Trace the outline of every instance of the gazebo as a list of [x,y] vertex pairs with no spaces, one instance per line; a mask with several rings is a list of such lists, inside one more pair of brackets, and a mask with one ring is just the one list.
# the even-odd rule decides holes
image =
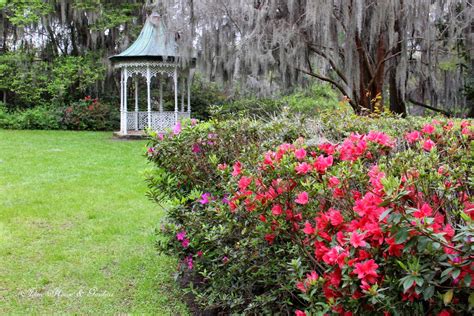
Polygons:
[[[110,57],[113,67],[121,69],[120,122],[120,132],[114,134],[118,136],[142,135],[144,130],[149,128],[155,131],[163,131],[174,126],[180,121],[190,117],[191,112],[190,93],[190,88],[194,70],[193,66],[196,59],[191,60],[190,66],[181,66],[175,33],[168,32],[161,17],[156,11],[149,15],[143,28],[137,40],[128,48],[120,54]],[[163,86],[169,78],[173,78],[174,94],[174,111],[164,111],[163,94]],[[146,79],[147,99],[147,111],[139,111],[139,77]],[[159,100],[153,102],[151,93],[153,78],[157,81],[159,90]],[[134,82],[134,109],[130,110],[128,99],[133,90],[129,88],[129,80]],[[181,104],[179,104],[179,95],[181,95]],[[185,98],[187,104],[185,108]]]

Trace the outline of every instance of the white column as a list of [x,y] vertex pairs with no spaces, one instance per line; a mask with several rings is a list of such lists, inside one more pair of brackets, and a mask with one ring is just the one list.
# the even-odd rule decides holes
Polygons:
[[163,112],[163,84],[164,76],[162,75],[160,75],[159,80],[159,99],[160,97],[159,104],[159,111],[162,112]]
[[151,128],[151,93],[150,89],[151,79],[150,69],[148,65],[147,67],[147,73],[146,77],[147,81],[147,107],[148,127]]
[[136,78],[135,76],[135,131],[138,131],[138,124],[139,126],[138,119],[138,74]]
[[122,67],[121,71],[120,86],[120,132],[123,133],[124,133],[124,126],[123,122],[124,122],[123,112],[124,92],[124,72]]
[[184,75],[181,79],[181,86],[180,90],[181,94],[181,112],[184,112],[185,110],[184,106],[185,90],[185,80]]
[[192,77],[188,76],[187,81],[187,110],[189,114],[191,111],[191,78]]
[[177,68],[175,68],[174,73],[174,83],[175,101],[175,125],[178,121],[178,75]]
[[128,132],[128,108],[127,101],[128,93],[127,88],[128,74],[128,70],[125,66],[124,75],[124,134],[126,135]]

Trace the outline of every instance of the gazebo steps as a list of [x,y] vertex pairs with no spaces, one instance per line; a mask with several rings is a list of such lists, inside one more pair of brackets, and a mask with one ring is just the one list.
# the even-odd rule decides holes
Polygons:
[[130,140],[142,140],[147,138],[145,131],[128,131],[127,134],[125,134],[121,132],[118,131],[113,133],[113,137],[117,139]]

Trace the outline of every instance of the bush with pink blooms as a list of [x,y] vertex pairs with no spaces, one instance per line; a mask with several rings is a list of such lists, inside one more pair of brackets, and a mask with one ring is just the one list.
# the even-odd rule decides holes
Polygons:
[[[181,258],[180,271],[191,277],[192,283],[188,288],[202,308],[225,313],[276,313],[302,315],[462,315],[472,312],[474,296],[472,292],[474,273],[474,175],[474,125],[469,121],[440,119],[436,120],[420,120],[414,125],[398,118],[403,130],[388,124],[386,128],[364,130],[371,124],[351,123],[355,130],[345,129],[342,121],[338,142],[321,142],[317,145],[300,138],[293,142],[282,142],[271,149],[264,147],[250,151],[240,150],[232,164],[229,160],[222,164],[213,151],[205,156],[216,165],[211,174],[215,176],[203,191],[188,190],[187,200],[170,210],[162,232],[161,250],[176,254]],[[328,119],[323,126],[337,136],[337,131],[329,126],[335,121]],[[160,145],[156,141],[153,151],[160,151]]]

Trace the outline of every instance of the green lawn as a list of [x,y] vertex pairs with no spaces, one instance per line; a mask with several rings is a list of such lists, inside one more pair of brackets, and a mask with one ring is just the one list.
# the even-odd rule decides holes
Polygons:
[[0,131],[0,314],[11,313],[79,313],[100,314],[123,313],[145,313],[161,315],[187,314],[174,286],[172,276],[175,263],[171,258],[157,255],[154,250],[154,230],[163,214],[159,207],[145,198],[146,186],[143,180],[143,172],[148,166],[143,155],[145,142],[112,140],[111,133],[51,131]]

